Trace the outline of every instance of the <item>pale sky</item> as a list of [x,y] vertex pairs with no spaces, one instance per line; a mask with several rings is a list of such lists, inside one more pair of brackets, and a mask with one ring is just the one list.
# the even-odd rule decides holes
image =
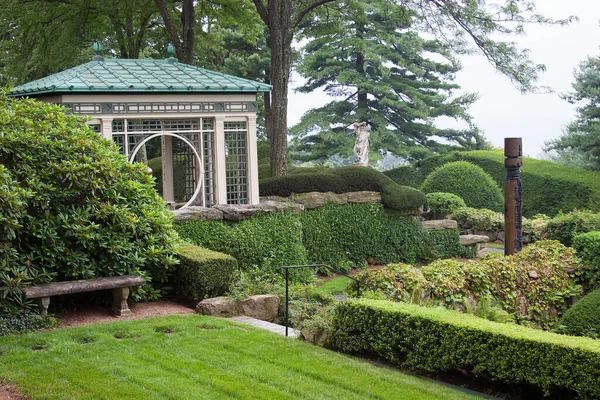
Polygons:
[[[541,155],[544,142],[559,137],[567,124],[575,118],[574,106],[559,98],[559,94],[570,91],[573,80],[573,73],[579,63],[589,56],[600,55],[600,0],[536,0],[538,11],[551,18],[564,18],[570,15],[577,15],[580,20],[566,27],[530,25],[526,27],[526,34],[513,38],[521,47],[529,49],[533,60],[546,65],[546,72],[541,73],[538,84],[552,88],[555,93],[543,94],[523,94],[511,84],[510,80],[496,71],[483,57],[478,55],[461,57],[463,68],[457,75],[456,81],[465,92],[479,92],[480,98],[469,110],[475,122],[484,132],[486,139],[497,147],[503,147],[505,137],[523,137],[523,155],[537,158]],[[288,122],[290,126],[298,122],[303,113],[332,100],[323,93],[295,94],[291,91],[288,110]],[[292,85],[299,85],[299,77],[294,74]]]

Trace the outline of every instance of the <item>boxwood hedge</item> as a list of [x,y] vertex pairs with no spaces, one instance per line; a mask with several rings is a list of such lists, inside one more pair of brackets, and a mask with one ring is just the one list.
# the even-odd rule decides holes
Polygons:
[[571,335],[592,337],[597,339],[600,338],[600,288],[589,293],[578,301],[568,310],[564,314],[560,322],[560,327],[562,331]]
[[571,393],[581,398],[600,398],[600,341],[587,338],[565,336],[516,325],[497,323],[469,315],[441,308],[422,307],[410,304],[371,300],[355,300],[336,303],[329,340],[330,346],[351,353],[374,353],[385,359],[405,367],[435,372],[452,370],[467,371],[475,376],[517,385],[526,383],[538,387],[547,395]]
[[234,273],[237,268],[237,260],[231,256],[192,245],[181,246],[180,253],[180,263],[173,275],[173,284],[178,294],[186,298],[198,301],[208,297],[214,297],[224,294],[228,289]]

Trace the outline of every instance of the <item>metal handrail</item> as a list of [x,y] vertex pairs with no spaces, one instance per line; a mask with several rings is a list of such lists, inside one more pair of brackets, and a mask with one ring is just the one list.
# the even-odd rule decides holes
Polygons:
[[295,268],[318,267],[324,267],[330,270],[346,277],[353,280],[358,283],[357,288],[357,297],[360,297],[360,285],[363,284],[364,286],[371,287],[371,285],[365,283],[345,273],[327,265],[323,264],[309,264],[307,265],[281,266],[276,268],[276,271],[285,270],[286,286],[286,293],[285,316],[285,336],[288,337],[289,317],[289,269]]

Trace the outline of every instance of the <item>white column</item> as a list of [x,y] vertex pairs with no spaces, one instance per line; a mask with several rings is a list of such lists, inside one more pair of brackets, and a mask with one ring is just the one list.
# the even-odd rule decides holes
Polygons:
[[225,138],[224,137],[224,116],[217,116],[215,119],[215,131],[214,135],[215,157],[215,200],[216,204],[227,204],[226,170]]
[[256,115],[248,117],[247,150],[247,162],[248,184],[248,204],[259,204],[259,186],[258,163],[257,147],[256,124]]
[[172,143],[172,136],[161,136],[162,154],[162,168],[163,190],[163,199],[168,203],[174,203],[173,171]]
[[104,116],[101,120],[101,135],[105,138],[109,139],[110,141],[112,138],[112,124],[113,118],[104,118]]

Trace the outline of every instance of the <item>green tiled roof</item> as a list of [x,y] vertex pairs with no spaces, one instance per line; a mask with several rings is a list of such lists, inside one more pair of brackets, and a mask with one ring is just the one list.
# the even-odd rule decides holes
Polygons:
[[271,91],[271,86],[269,85],[212,71],[177,62],[173,59],[159,60],[108,59],[100,61],[92,61],[47,77],[18,86],[11,90],[12,95],[32,95],[52,93],[104,93],[108,92],[131,93],[205,93],[244,92],[253,93]]

